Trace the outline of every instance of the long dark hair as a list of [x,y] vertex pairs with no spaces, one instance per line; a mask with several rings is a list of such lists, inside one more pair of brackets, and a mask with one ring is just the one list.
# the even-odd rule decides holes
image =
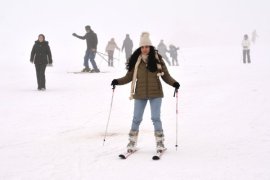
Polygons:
[[[150,72],[156,72],[157,70],[157,64],[161,64],[163,63],[159,60],[163,58],[162,57],[153,46],[150,46],[150,51],[148,55],[148,59],[147,68]],[[135,50],[129,59],[129,61],[126,66],[126,68],[129,72],[130,71],[134,68],[138,58],[141,54],[141,47],[139,47],[139,48]],[[155,55],[157,52],[158,56],[159,59],[157,59]]]
[[41,35],[43,37],[43,41],[45,41],[45,35],[43,34],[39,34],[38,37],[38,39]]

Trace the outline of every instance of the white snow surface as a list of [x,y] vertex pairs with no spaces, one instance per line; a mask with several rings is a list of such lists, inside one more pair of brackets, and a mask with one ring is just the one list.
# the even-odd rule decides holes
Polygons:
[[[30,0],[10,0],[1,3],[0,12],[0,136],[0,180],[133,180],[137,179],[168,180],[270,180],[270,174],[270,93],[269,76],[270,59],[269,50],[270,44],[269,1],[239,0],[216,1],[212,0],[196,1],[146,1],[140,0],[132,1],[116,0],[112,1],[98,0],[57,1],[53,0],[42,1]],[[180,46],[179,59],[180,67],[168,67],[170,74],[181,84],[178,100],[178,119],[176,115],[176,99],[173,95],[174,88],[163,82],[164,95],[161,115],[165,136],[165,144],[168,149],[160,161],[155,161],[151,159],[155,151],[155,142],[150,114],[149,103],[146,108],[140,130],[138,143],[139,151],[125,160],[118,159],[118,155],[126,150],[133,112],[133,101],[128,100],[131,85],[117,86],[113,94],[110,84],[113,79],[123,77],[126,72],[124,65],[125,55],[116,51],[115,56],[120,61],[115,61],[115,68],[109,68],[104,60],[97,54],[96,61],[102,73],[94,74],[75,74],[67,72],[81,71],[86,43],[73,37],[72,33],[84,35],[84,25],[90,25],[99,37],[98,51],[103,52],[108,42],[113,36],[120,48],[126,34],[130,34],[136,49],[139,43],[139,37],[142,31],[148,31],[155,47],[162,38],[167,46],[171,43]],[[39,33],[44,33],[51,48],[54,65],[46,69],[47,91],[37,91],[36,75],[34,65],[29,62],[31,49]],[[259,36],[256,43],[251,46],[251,64],[242,64],[241,42],[244,34],[249,34],[256,29]],[[113,102],[106,140],[103,146],[104,135],[109,115],[112,94]],[[176,151],[176,137],[179,146]]]
[[266,47],[259,44],[253,47],[251,64],[243,64],[241,60],[241,47],[210,47],[182,49],[179,57],[180,67],[168,67],[171,75],[182,84],[179,91],[178,138],[178,150],[175,149],[176,139],[176,100],[173,96],[174,88],[163,82],[164,94],[162,109],[162,118],[165,135],[165,143],[168,149],[160,161],[153,161],[151,158],[155,150],[155,143],[150,115],[150,109],[148,103],[140,129],[138,146],[140,150],[126,160],[119,159],[118,155],[123,152],[128,141],[128,132],[132,121],[133,101],[128,100],[130,85],[117,86],[115,90],[107,137],[103,147],[103,142],[106,125],[108,119],[111,100],[113,94],[110,85],[112,79],[122,77],[126,72],[123,65],[124,61],[116,61],[116,68],[108,68],[105,62],[98,55],[96,60],[103,73],[93,74],[74,74],[66,72],[80,70],[82,59],[67,61],[64,66],[55,61],[54,67],[48,67],[46,72],[47,82],[47,91],[41,92],[36,90],[36,80],[34,66],[27,60],[12,64],[13,58],[7,57],[1,66],[0,77],[1,100],[0,119],[0,179],[17,180],[46,180],[73,179],[77,180],[96,179],[170,179],[174,180],[189,179],[221,180],[234,179],[252,180],[256,179],[265,180],[270,179],[270,173],[268,169],[270,165],[270,136],[269,107],[270,103],[269,68],[270,63]]

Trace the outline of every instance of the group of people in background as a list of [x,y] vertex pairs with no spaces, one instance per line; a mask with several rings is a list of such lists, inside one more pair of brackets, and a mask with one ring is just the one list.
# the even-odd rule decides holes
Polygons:
[[[42,34],[40,34],[35,42],[31,52],[30,62],[35,64],[37,80],[38,90],[46,90],[45,81],[46,83],[45,72],[47,65],[52,65],[53,62],[51,52],[48,41],[45,41],[45,36]],[[85,26],[86,33],[83,37],[74,33],[72,35],[78,38],[86,41],[87,47],[85,52],[84,61],[84,67],[82,72],[92,72],[99,73],[100,71],[95,61],[95,57],[97,52],[97,47],[98,41],[97,34],[93,31],[89,25]],[[179,48],[172,44],[170,45],[168,50],[164,42],[164,40],[160,40],[159,44],[157,46],[157,52],[161,55],[163,60],[170,66],[179,66],[178,57],[178,52]],[[243,55],[243,63],[251,63],[250,51],[251,42],[254,44],[255,44],[258,35],[255,29],[251,35],[251,41],[250,43],[249,37],[246,33],[242,41]],[[119,46],[116,43],[114,38],[111,38],[107,45],[105,50],[108,55],[108,66],[113,67],[114,65],[114,53],[115,49],[120,50]],[[126,34],[121,50],[125,51],[126,59],[126,64],[128,64],[133,51],[133,42],[131,39],[129,34]],[[92,69],[90,69],[89,64],[89,59],[92,66]],[[167,53],[169,53],[171,60],[168,58]]]
[[[87,49],[85,53],[84,60],[84,66],[85,66],[82,72],[93,72],[97,73],[101,71],[97,67],[95,60],[95,56],[97,52],[97,45],[98,41],[96,33],[93,31],[89,25],[85,26],[86,33],[84,36],[80,36],[73,32],[73,36],[83,40],[86,40],[87,45]],[[161,40],[157,47],[158,52],[160,53],[163,59],[167,62],[169,66],[174,65],[172,66],[177,66],[179,65],[177,57],[178,55],[177,50],[178,52],[179,48],[171,44],[168,51],[166,44],[165,46],[163,39]],[[114,53],[115,49],[119,50],[120,52],[120,49],[116,42],[114,38],[111,38],[109,42],[107,44],[105,50],[108,56],[107,62],[109,67],[113,67],[114,65]],[[131,39],[129,34],[126,34],[121,50],[125,50],[126,60],[125,64],[127,64],[131,55],[133,51],[133,42]],[[165,53],[169,53],[171,58],[172,58],[172,63],[169,59]],[[93,68],[92,71],[89,67],[88,59],[91,63]]]
[[[160,40],[160,42],[157,47],[158,52],[160,53],[163,59],[167,62],[169,66],[179,66],[178,60],[177,55],[178,57],[178,52],[177,52],[179,49],[179,47],[177,47],[174,45],[173,44],[169,45],[169,49],[168,51],[166,44],[165,46],[164,40]],[[170,61],[166,54],[167,53],[169,53],[171,58],[172,58],[172,61]]]
[[[48,41],[45,41],[45,36],[42,34],[40,34],[32,49],[31,53],[30,62],[34,63],[36,68],[36,73],[38,85],[38,90],[46,90],[46,86],[45,84],[46,80],[45,75],[46,66],[51,65],[52,67],[52,57]],[[95,60],[96,54],[100,52],[97,51],[98,38],[96,33],[92,29],[88,24],[85,28],[86,34],[81,36],[75,33],[72,34],[73,36],[82,40],[86,40],[86,44],[87,46],[84,57],[84,61],[83,63],[84,67],[80,72],[86,72],[99,73],[100,71]],[[161,40],[156,49],[169,66],[173,65],[174,67],[179,65],[177,57],[179,48],[171,44],[168,51],[166,44],[165,46],[163,39]],[[105,51],[107,54],[108,58],[107,62],[109,67],[114,67],[114,53],[115,49],[120,50],[119,46],[116,43],[114,38],[112,38],[107,44]],[[121,50],[121,51],[125,51],[126,59],[125,64],[128,64],[133,51],[133,42],[129,34],[126,34]],[[165,53],[169,53],[172,59],[172,63],[169,59]],[[89,65],[89,60],[92,66],[92,70]]]
[[[161,40],[159,44],[157,45],[157,49],[158,51],[169,66],[179,66],[178,60],[177,55],[178,57],[178,52],[176,52],[180,49],[174,45],[173,44],[169,45],[169,49],[166,48],[168,47],[164,44],[164,40]],[[116,49],[120,51],[120,50],[113,37],[108,43],[105,50],[108,54],[108,66],[113,66],[113,62],[114,58],[113,56],[114,54],[114,50]],[[123,42],[122,49],[121,49],[122,51],[125,50],[126,60],[126,62],[127,64],[132,53],[133,47],[133,42],[131,39],[129,34],[126,34],[126,37]],[[170,62],[170,60],[167,55],[167,53],[169,53],[172,60]]]

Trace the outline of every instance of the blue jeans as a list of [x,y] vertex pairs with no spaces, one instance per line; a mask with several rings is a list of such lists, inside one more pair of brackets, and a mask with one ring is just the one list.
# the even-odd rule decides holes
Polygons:
[[140,124],[142,121],[144,110],[148,100],[150,101],[151,113],[151,117],[154,127],[155,131],[162,131],[162,123],[160,117],[160,112],[162,100],[162,98],[153,98],[151,99],[135,99],[134,102],[134,112],[133,119],[132,123],[131,130],[136,131],[140,130],[139,129]]
[[250,50],[248,49],[244,49],[243,52],[243,63],[246,63],[246,59],[247,57],[247,62],[250,63],[251,62],[250,59]]
[[89,68],[89,64],[88,61],[90,58],[90,61],[94,70],[98,70],[95,60],[95,58],[96,52],[91,50],[87,49],[84,57],[84,66],[87,68]]

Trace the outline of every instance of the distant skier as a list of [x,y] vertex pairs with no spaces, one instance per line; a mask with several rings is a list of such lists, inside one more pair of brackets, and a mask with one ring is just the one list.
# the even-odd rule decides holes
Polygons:
[[242,42],[243,52],[243,63],[246,63],[246,59],[247,59],[247,62],[250,63],[251,63],[250,56],[250,42],[248,38],[248,35],[246,34],[245,33],[244,38]]
[[108,66],[109,66],[113,67],[113,63],[114,57],[113,58],[114,52],[115,49],[120,50],[120,49],[117,45],[114,39],[115,38],[111,38],[111,39],[108,43],[105,50],[108,54]]
[[177,47],[171,44],[169,47],[169,52],[170,56],[172,59],[172,66],[179,66],[178,59],[177,60],[178,53],[177,52],[179,49],[179,47]]
[[87,48],[87,49],[85,53],[84,60],[84,64],[85,68],[81,71],[84,72],[90,72],[90,71],[88,60],[90,59],[91,65],[92,63],[93,70],[91,72],[96,72],[96,73],[100,72],[100,71],[97,66],[95,60],[95,56],[96,54],[98,41],[96,33],[93,31],[89,25],[87,25],[86,27],[85,25],[86,34],[84,36],[80,36],[75,33],[71,34],[74,36],[80,39],[85,40],[86,38]]
[[251,41],[252,41],[254,45],[258,36],[258,35],[255,29],[252,33]]
[[138,140],[139,127],[142,121],[143,116],[145,107],[148,101],[149,101],[151,109],[151,117],[154,127],[155,132],[154,133],[156,140],[156,149],[158,152],[162,151],[166,149],[164,145],[164,134],[160,117],[161,103],[162,103],[163,93],[162,87],[160,79],[161,78],[168,84],[172,86],[177,89],[181,86],[179,83],[171,77],[165,64],[161,56],[157,52],[153,46],[149,37],[149,33],[143,32],[140,39],[140,47],[134,51],[130,58],[130,60],[126,67],[128,71],[124,77],[118,79],[114,79],[111,84],[112,86],[119,85],[123,85],[132,82],[131,86],[131,90],[130,99],[134,99],[134,110],[132,123],[131,128],[129,134],[129,142],[127,146],[127,152],[133,152],[136,150],[137,138]]
[[128,34],[126,34],[126,37],[124,41],[123,40],[122,51],[125,49],[126,61],[126,63],[128,63],[128,59],[129,59],[132,53],[133,46],[133,42],[130,38],[130,35]]
[[37,81],[38,85],[38,90],[42,90],[42,91],[46,90],[46,81],[45,74],[46,66],[48,65],[52,65],[53,62],[52,59],[51,51],[49,46],[49,42],[47,41],[45,41],[45,37],[42,33],[38,36],[38,40],[36,40],[31,52],[30,61],[30,62],[35,64]]
[[169,59],[166,54],[168,51],[167,46],[165,45],[163,40],[161,40],[157,47],[158,52],[159,52],[163,59],[167,62],[170,67],[171,65],[171,63]]

